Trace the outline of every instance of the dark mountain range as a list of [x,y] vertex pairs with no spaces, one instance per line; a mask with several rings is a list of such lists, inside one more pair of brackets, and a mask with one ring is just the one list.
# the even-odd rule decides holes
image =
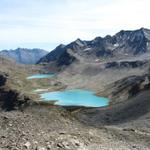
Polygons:
[[35,64],[37,61],[48,53],[47,51],[40,49],[30,49],[22,48],[18,48],[14,50],[4,50],[0,51],[0,55],[8,58],[14,59],[16,62],[24,64]]
[[89,41],[83,41],[79,39],[67,45],[61,45],[59,46],[47,55],[42,58],[37,62],[40,63],[49,63],[54,62],[58,66],[68,65],[72,63],[72,62],[76,60],[93,61],[100,61],[101,59],[110,58],[123,58],[125,57],[139,55],[148,52],[150,52],[150,30],[148,29],[142,28],[137,30],[131,31],[125,31],[123,30],[119,32],[113,36],[108,35],[103,38],[101,37],[97,37],[93,40]]

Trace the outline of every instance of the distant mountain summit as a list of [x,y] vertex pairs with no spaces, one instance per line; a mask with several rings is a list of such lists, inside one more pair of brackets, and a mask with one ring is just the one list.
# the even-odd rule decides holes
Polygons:
[[42,58],[37,62],[40,63],[51,63],[51,62],[55,63],[55,65],[59,66],[63,66],[71,64],[73,61],[77,60],[81,60],[96,61],[101,59],[114,58],[120,58],[131,56],[139,55],[145,53],[150,52],[150,30],[148,29],[142,28],[137,30],[131,31],[125,31],[123,30],[119,32],[113,36],[108,35],[103,38],[101,37],[97,37],[93,40],[89,41],[84,41],[80,39],[78,39],[71,43],[67,45],[61,45],[57,47],[47,55]]
[[40,49],[30,49],[22,48],[18,48],[14,50],[4,50],[0,51],[0,55],[4,57],[14,59],[16,62],[24,64],[34,64],[41,58],[47,54],[48,54],[48,52],[44,50]]

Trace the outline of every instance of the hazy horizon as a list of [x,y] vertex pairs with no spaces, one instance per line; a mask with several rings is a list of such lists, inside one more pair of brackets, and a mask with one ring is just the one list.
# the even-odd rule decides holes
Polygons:
[[0,40],[0,50],[7,49],[15,49],[19,47],[28,48],[39,48],[47,50],[52,50],[61,43],[66,44],[78,38],[85,40],[89,40],[93,39],[98,36],[112,35],[121,30],[133,30],[141,28],[141,27],[150,28],[150,23],[148,19],[150,11],[149,8],[150,0],[129,0],[121,0],[123,1],[115,0],[108,0],[104,1],[100,0],[50,0],[25,0],[27,1],[19,0],[1,0],[0,7],[0,31],[1,35]]

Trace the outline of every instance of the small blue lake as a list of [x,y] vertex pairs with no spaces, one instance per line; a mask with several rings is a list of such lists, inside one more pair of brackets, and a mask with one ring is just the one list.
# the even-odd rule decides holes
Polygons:
[[49,78],[55,76],[55,74],[54,73],[51,73],[47,74],[35,74],[31,76],[27,77],[27,79],[38,79]]
[[70,106],[79,106],[94,107],[98,107],[107,106],[109,103],[109,99],[101,97],[96,96],[94,92],[85,90],[76,89],[74,90],[58,91],[53,92],[49,92],[41,94],[40,95],[43,100],[48,101],[56,101],[55,104],[55,105]]

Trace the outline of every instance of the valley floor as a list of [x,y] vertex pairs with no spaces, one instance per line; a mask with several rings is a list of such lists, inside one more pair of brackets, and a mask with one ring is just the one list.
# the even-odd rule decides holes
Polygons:
[[[5,94],[0,96],[0,107],[4,106],[8,108],[5,102],[6,98],[10,103],[13,103],[12,108],[17,109],[15,110],[11,109],[11,111],[5,111],[6,109],[0,109],[0,150],[150,150],[150,97],[149,82],[146,82],[146,77],[142,75],[148,67],[142,69],[128,70],[128,74],[121,77],[119,75],[124,73],[127,70],[114,71],[113,78],[115,80],[119,80],[127,76],[134,75],[140,75],[140,77],[131,78],[124,80],[124,79],[112,85],[111,89],[116,89],[118,93],[124,94],[124,98],[130,94],[130,89],[133,89],[133,94],[135,88],[145,86],[149,89],[141,91],[126,101],[121,100],[118,104],[113,105],[103,108],[81,108],[73,109],[75,108],[58,107],[51,105],[38,103],[34,101],[39,99],[37,95],[33,95],[32,89],[45,88],[50,87],[49,91],[63,89],[67,87],[68,89],[76,86],[81,87],[81,84],[84,79],[85,75],[74,76],[69,74],[68,76],[60,75],[54,79],[50,80],[42,80],[40,83],[35,81],[27,81],[26,78],[29,74],[40,72],[40,68],[36,68],[35,66],[30,67],[20,66],[18,70],[17,64],[12,70],[12,62],[11,64],[4,60],[0,69],[0,76],[3,82],[0,82],[0,92]],[[94,81],[97,85],[92,85],[88,88],[97,87],[99,92],[101,82],[96,82],[100,75],[96,76],[90,75],[94,78],[87,77],[87,79],[95,79]],[[21,103],[26,103],[24,95],[29,96],[26,107],[22,107]],[[110,75],[106,76],[104,71],[103,77],[105,77],[105,82]],[[84,87],[89,83],[86,81]],[[83,77],[79,80],[74,80],[81,77]],[[118,76],[114,75],[120,72]],[[64,81],[68,79],[68,83]],[[122,92],[119,88],[123,88]],[[109,95],[112,91],[110,89]],[[12,95],[9,94],[11,90]],[[75,84],[79,82],[79,84]],[[137,83],[135,87],[135,83]]]

